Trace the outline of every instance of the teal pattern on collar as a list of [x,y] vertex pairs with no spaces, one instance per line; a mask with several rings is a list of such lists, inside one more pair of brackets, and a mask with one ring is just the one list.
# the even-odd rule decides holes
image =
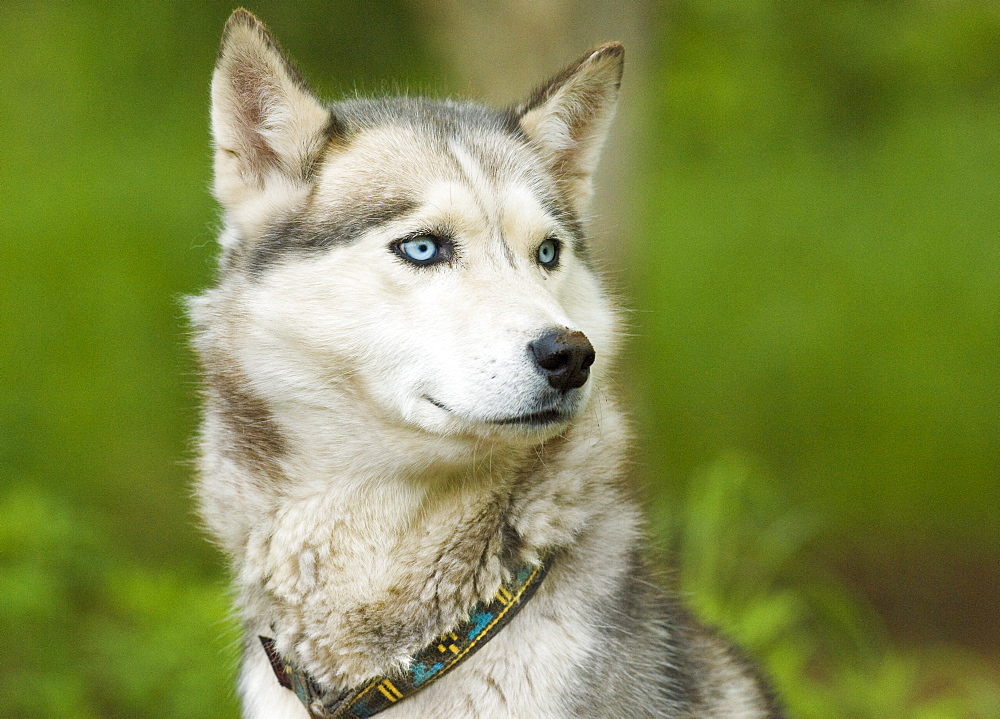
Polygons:
[[383,676],[343,693],[331,701],[324,702],[324,692],[309,675],[284,662],[277,653],[272,638],[259,637],[278,680],[285,688],[294,691],[313,719],[367,719],[411,696],[448,672],[481,647],[511,620],[536,591],[548,570],[548,560],[540,564],[523,566],[514,573],[509,581],[501,585],[491,601],[475,605],[467,620],[420,651],[413,657],[407,672],[397,675]]

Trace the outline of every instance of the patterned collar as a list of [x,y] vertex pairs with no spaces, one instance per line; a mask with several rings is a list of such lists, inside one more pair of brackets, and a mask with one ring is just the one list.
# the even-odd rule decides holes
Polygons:
[[279,683],[284,687],[294,691],[313,719],[367,719],[414,694],[445,674],[471,655],[500,631],[534,594],[548,570],[549,560],[540,564],[522,566],[498,590],[491,601],[478,604],[473,608],[468,619],[414,655],[406,672],[397,675],[381,676],[341,694],[331,701],[324,701],[325,694],[309,675],[285,662],[275,651],[273,638],[259,637]]

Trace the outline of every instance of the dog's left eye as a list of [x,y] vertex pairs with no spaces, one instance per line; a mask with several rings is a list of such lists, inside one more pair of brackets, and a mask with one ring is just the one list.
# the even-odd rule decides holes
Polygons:
[[537,259],[540,264],[548,269],[552,269],[557,265],[559,257],[560,244],[558,240],[549,238],[542,242],[538,248],[537,253]]
[[422,235],[397,242],[393,247],[401,257],[417,265],[427,265],[442,261],[447,261],[447,248],[441,239],[432,235]]

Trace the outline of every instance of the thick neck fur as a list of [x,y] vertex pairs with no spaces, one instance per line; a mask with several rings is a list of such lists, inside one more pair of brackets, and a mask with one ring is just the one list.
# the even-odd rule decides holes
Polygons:
[[[294,403],[277,406],[255,397],[236,372],[217,370],[225,363],[206,361],[208,403],[202,438],[202,469],[199,490],[203,518],[233,561],[243,619],[250,635],[272,635],[282,656],[309,671],[325,688],[342,689],[405,666],[410,655],[464,619],[475,602],[491,597],[512,567],[566,550],[590,524],[608,521],[610,507],[620,512],[613,521],[629,534],[635,532],[634,510],[625,505],[619,478],[626,447],[609,445],[607,437],[623,437],[621,415],[605,393],[597,391],[589,407],[566,432],[537,446],[509,447],[470,438],[432,438],[373,413],[370,406],[351,405],[353,395],[346,387],[336,407]],[[264,444],[248,452],[248,443]]]

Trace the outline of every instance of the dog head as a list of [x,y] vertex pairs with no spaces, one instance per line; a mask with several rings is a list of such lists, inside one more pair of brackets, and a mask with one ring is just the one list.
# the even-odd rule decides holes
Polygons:
[[619,43],[597,47],[508,112],[496,112],[475,104],[406,98],[351,100],[327,106],[317,100],[264,27],[249,12],[236,11],[227,25],[212,85],[212,125],[215,148],[215,193],[225,212],[221,285],[194,303],[202,353],[221,352],[255,398],[271,406],[295,403],[364,415],[369,422],[409,427],[425,434],[538,442],[559,432],[586,407],[613,354],[616,319],[590,267],[580,221],[588,207],[593,169],[614,111],[624,56]]

